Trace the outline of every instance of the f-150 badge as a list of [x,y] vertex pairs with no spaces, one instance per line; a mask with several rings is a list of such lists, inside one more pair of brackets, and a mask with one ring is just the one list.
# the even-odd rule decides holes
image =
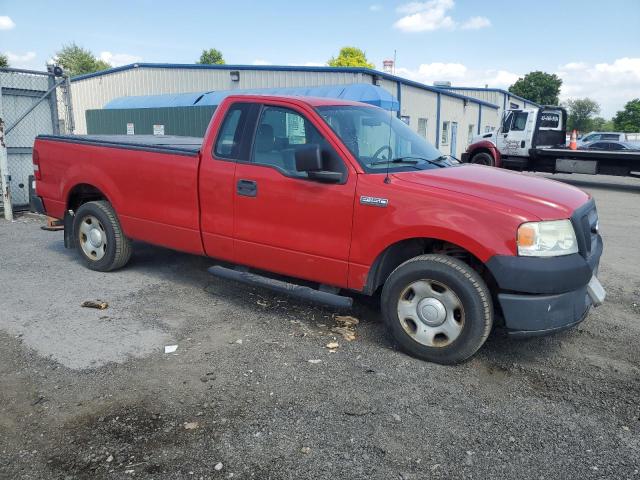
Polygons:
[[388,203],[388,199],[384,198],[365,196],[361,196],[360,199],[360,203],[364,205],[367,205],[381,207],[387,207]]

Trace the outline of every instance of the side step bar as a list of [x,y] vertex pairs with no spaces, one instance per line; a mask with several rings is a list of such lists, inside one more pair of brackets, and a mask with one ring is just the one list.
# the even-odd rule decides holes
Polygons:
[[308,287],[270,278],[246,271],[231,269],[217,265],[208,268],[208,272],[217,277],[229,280],[237,281],[245,284],[262,287],[269,289],[276,292],[336,308],[345,309],[351,308],[353,303],[353,299],[349,297],[341,296],[334,293],[318,290]]

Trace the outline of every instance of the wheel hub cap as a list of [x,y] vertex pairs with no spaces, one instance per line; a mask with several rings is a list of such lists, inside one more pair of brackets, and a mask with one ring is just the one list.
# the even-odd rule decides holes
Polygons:
[[94,228],[90,230],[89,239],[92,245],[97,248],[101,246],[102,242],[102,235],[99,229],[98,228]]
[[86,257],[94,261],[98,261],[102,259],[106,253],[107,243],[107,238],[105,229],[101,222],[93,215],[88,215],[84,217],[79,225],[79,243]]
[[424,298],[418,303],[417,310],[417,314],[420,320],[427,325],[433,327],[441,325],[445,321],[447,313],[446,308],[440,300],[433,298]]
[[398,319],[405,332],[420,344],[431,347],[444,347],[455,341],[460,335],[463,329],[465,321],[464,309],[460,298],[450,287],[439,281],[428,279],[413,281],[401,292],[397,307]]

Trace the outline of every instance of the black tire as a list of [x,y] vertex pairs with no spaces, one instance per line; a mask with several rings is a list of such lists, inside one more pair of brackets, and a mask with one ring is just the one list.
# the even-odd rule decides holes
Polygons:
[[470,163],[489,166],[495,166],[495,161],[493,157],[489,153],[485,152],[480,152],[475,154],[471,158]]
[[[103,272],[111,271],[122,267],[128,263],[132,253],[131,241],[125,237],[116,214],[110,203],[106,201],[91,201],[80,206],[74,216],[73,229],[73,238],[80,257],[85,265],[90,269]],[[100,258],[85,252],[82,246],[83,240],[83,234],[80,229],[83,222],[90,220],[91,216],[99,221],[100,232],[106,237],[106,243],[101,247]]]
[[[385,282],[382,293],[382,312],[387,327],[402,350],[415,357],[440,364],[454,364],[462,362],[474,355],[487,339],[493,325],[493,309],[492,300],[488,287],[476,271],[460,260],[442,255],[426,254],[408,260],[395,269]],[[421,328],[433,332],[430,327],[411,319],[405,319],[401,321],[399,313],[401,301],[407,301],[405,297],[407,290],[411,293],[411,285],[425,281],[441,288],[450,290],[460,307],[456,321],[459,329],[456,338],[448,343],[445,335],[441,346],[429,346],[419,342],[406,329],[411,323],[415,323],[416,329]]]

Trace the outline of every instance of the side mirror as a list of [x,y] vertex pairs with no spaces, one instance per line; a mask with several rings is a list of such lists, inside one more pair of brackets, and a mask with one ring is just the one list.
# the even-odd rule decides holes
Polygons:
[[315,144],[308,144],[310,145],[297,149],[295,152],[295,165],[297,171],[301,172],[322,171],[322,157],[319,145]]
[[300,172],[306,172],[310,180],[326,183],[340,183],[343,179],[343,173],[335,171],[323,170],[323,162],[321,148],[316,144],[310,144],[300,148],[295,151],[295,160],[296,170]]

